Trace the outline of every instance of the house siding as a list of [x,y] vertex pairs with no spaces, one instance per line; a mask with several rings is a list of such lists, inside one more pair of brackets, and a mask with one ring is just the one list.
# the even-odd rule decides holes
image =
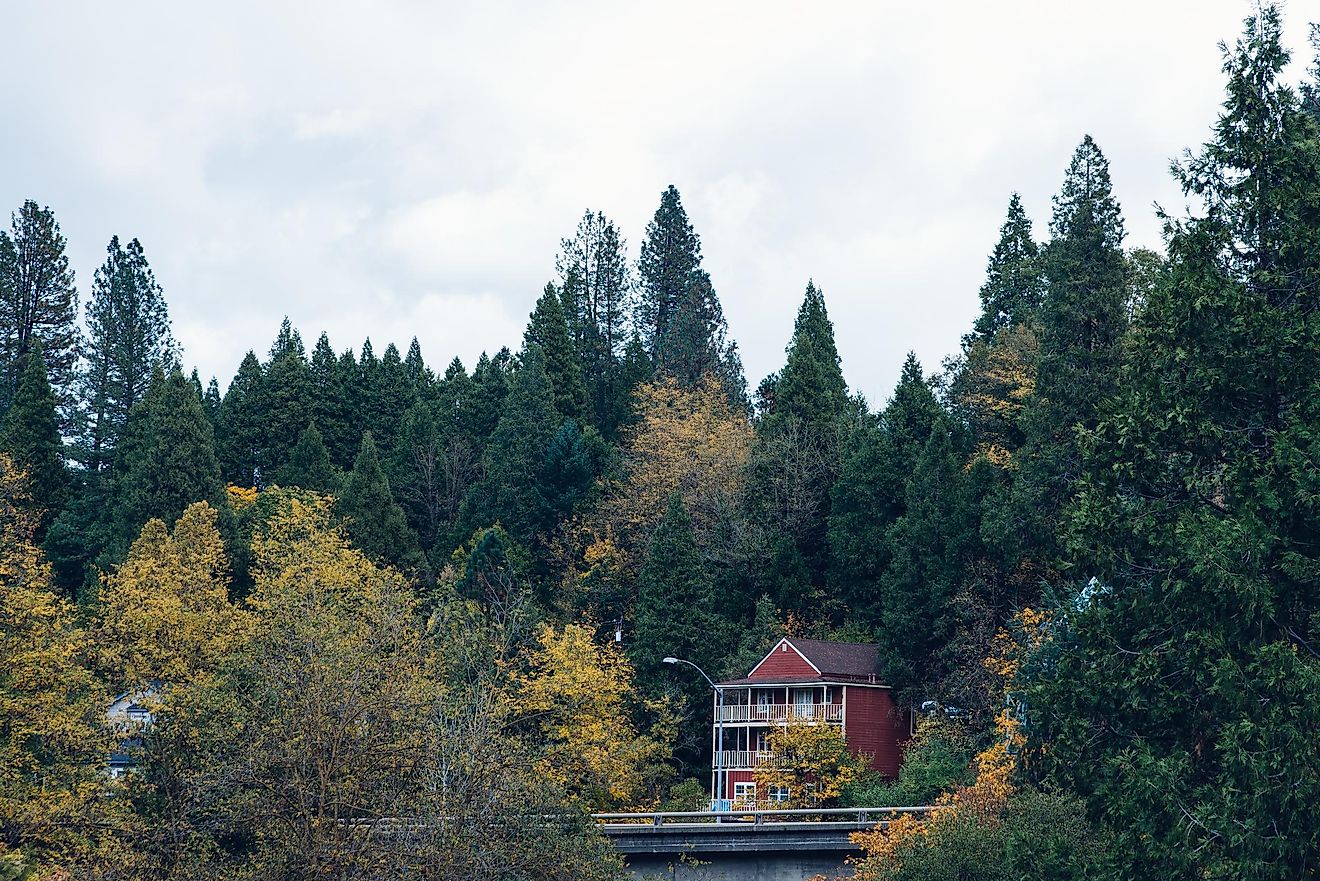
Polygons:
[[793,647],[781,643],[767,658],[750,673],[748,678],[753,679],[771,680],[782,677],[813,677],[819,674]]
[[902,758],[903,747],[909,736],[910,726],[905,714],[898,711],[888,689],[845,686],[845,721],[844,732],[852,754],[869,754],[871,768],[890,778],[897,777]]
[[731,770],[727,772],[727,789],[723,797],[727,799],[733,799],[734,795],[735,783],[744,782],[755,782],[755,772],[750,770]]

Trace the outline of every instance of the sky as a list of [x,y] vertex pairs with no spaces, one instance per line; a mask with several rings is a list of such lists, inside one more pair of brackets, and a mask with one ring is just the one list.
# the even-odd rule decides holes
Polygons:
[[[909,349],[932,371],[953,352],[978,311],[977,292],[1011,192],[1018,191],[1043,238],[1053,195],[1076,144],[1089,132],[1107,154],[1132,245],[1160,247],[1154,203],[1178,214],[1186,203],[1168,173],[1169,161],[1207,138],[1222,100],[1220,40],[1234,41],[1251,6],[1241,0],[1107,0],[1103,2],[896,2],[438,3],[101,2],[13,3],[0,42],[10,77],[0,96],[0,209],[13,210],[29,197],[55,209],[84,299],[111,235],[140,239],[166,295],[184,363],[226,386],[249,347],[263,356],[286,314],[310,346],[324,329],[337,349],[419,340],[428,363],[440,370],[457,354],[470,369],[480,351],[516,347],[560,245],[586,209],[603,211],[622,228],[633,260],[664,187],[679,187],[752,385],[779,367],[808,278],[824,290],[847,381],[877,407],[887,399]],[[1310,63],[1306,20],[1320,18],[1320,0],[1291,0],[1284,8],[1294,83]]]

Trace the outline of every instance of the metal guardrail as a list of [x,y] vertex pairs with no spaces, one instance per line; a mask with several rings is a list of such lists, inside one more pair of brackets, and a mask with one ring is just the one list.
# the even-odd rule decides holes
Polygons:
[[852,823],[869,826],[906,814],[928,814],[939,809],[939,806],[921,806],[870,807],[862,808],[769,809],[757,810],[701,811],[596,813],[591,817],[603,827],[651,826],[656,827],[710,823],[763,826],[788,824],[801,825],[828,823]]

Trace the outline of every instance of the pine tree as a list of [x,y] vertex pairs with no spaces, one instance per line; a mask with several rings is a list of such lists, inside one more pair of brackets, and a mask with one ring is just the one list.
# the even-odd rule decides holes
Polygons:
[[944,674],[938,656],[955,632],[955,617],[952,602],[956,590],[964,584],[978,549],[979,514],[965,470],[967,449],[947,417],[938,417],[903,489],[903,512],[886,530],[886,567],[877,585],[875,601],[881,626],[875,630],[888,682],[900,688],[937,684]]
[[395,564],[405,571],[424,571],[426,563],[414,534],[408,526],[402,510],[395,501],[387,478],[383,470],[372,434],[368,430],[363,436],[353,469],[345,480],[342,493],[336,505],[336,513],[345,521],[352,544],[373,560]]
[[334,380],[330,385],[323,388],[325,411],[320,418],[329,418],[327,438],[327,446],[334,464],[342,469],[350,467],[360,445],[361,405],[364,400],[359,367],[351,349],[346,349],[336,360]]
[[386,348],[378,366],[372,393],[368,399],[369,409],[364,413],[381,448],[390,451],[398,446],[400,429],[403,415],[418,397],[397,347],[391,342]]
[[82,455],[89,470],[101,473],[112,463],[131,411],[144,397],[154,369],[168,369],[176,355],[166,303],[139,242],[135,238],[124,248],[116,236],[108,244],[106,262],[97,270],[87,308],[87,366],[81,378],[81,393],[87,409],[87,427],[82,442]]
[[585,495],[594,478],[592,465],[582,433],[576,422],[567,419],[550,441],[545,455],[541,478],[547,505],[551,516],[561,520],[571,515],[577,502]]
[[810,280],[796,319],[793,336],[787,348],[787,361],[775,384],[774,411],[776,416],[798,418],[811,425],[831,426],[850,409],[846,385],[842,373],[832,325],[827,312],[822,292]]
[[1225,54],[1226,100],[1210,141],[1175,169],[1186,195],[1204,202],[1203,211],[1169,225],[1167,273],[1142,312],[1117,397],[1086,444],[1087,466],[1067,528],[1078,582],[1097,579],[1056,611],[1048,642],[1022,694],[1030,721],[1029,766],[1035,774],[1076,791],[1115,831],[1119,873],[1125,877],[1209,878],[1303,877],[1316,871],[1320,842],[1320,766],[1313,737],[1320,726],[1320,596],[1314,588],[1320,565],[1320,525],[1314,501],[1320,406],[1320,343],[1314,318],[1320,299],[1320,129],[1279,77],[1287,62],[1277,6],[1265,6],[1247,21],[1244,36]]
[[219,458],[225,481],[241,486],[259,486],[262,480],[261,469],[265,431],[260,405],[264,380],[262,368],[254,353],[250,350],[245,356],[221,403],[220,418]]
[[1039,349],[1035,389],[1024,422],[1028,454],[1023,460],[1019,489],[1025,496],[1022,509],[1034,511],[1038,523],[1029,530],[1042,538],[1042,557],[1055,556],[1051,538],[1080,471],[1080,454],[1076,431],[1095,428],[1101,404],[1115,392],[1120,360],[1120,343],[1126,330],[1128,313],[1126,263],[1121,247],[1124,231],[1119,205],[1113,199],[1107,160],[1088,135],[1075,152],[1055,201],[1050,240],[1043,255],[1047,293],[1037,314]]
[[539,347],[530,344],[521,354],[519,367],[514,373],[499,421],[492,434],[484,456],[486,475],[469,496],[462,521],[473,528],[500,523],[519,544],[532,548],[538,534],[550,521],[550,513],[541,478],[541,463],[559,420],[554,404],[554,395]]
[[674,377],[685,387],[693,388],[708,374],[718,378],[733,405],[749,409],[746,381],[736,343],[728,339],[727,325],[717,296],[707,273],[699,269],[691,275],[687,289],[674,305],[671,320],[652,353],[658,372]]
[[37,540],[43,538],[47,527],[60,512],[67,500],[70,482],[64,458],[63,444],[59,429],[54,395],[48,382],[40,344],[36,342],[28,352],[26,365],[10,407],[0,424],[0,451],[8,454],[15,465],[27,473],[28,490],[39,512],[36,533]]
[[463,430],[478,451],[484,451],[492,436],[505,408],[505,400],[509,390],[508,360],[503,351],[491,359],[483,351],[472,373],[470,394],[459,400],[459,419]]
[[1038,247],[1032,235],[1032,225],[1023,208],[1019,195],[1012,193],[1005,220],[1000,230],[1000,237],[988,261],[986,280],[980,291],[982,311],[976,320],[972,332],[963,338],[964,349],[970,349],[975,341],[989,341],[1001,330],[1021,324],[1032,317],[1041,304],[1043,289]]
[[267,364],[273,364],[286,356],[291,356],[306,361],[306,351],[299,332],[293,327],[287,314],[282,320],[277,336],[270,349],[268,355]]
[[[678,657],[707,670],[714,669],[723,641],[723,626],[716,613],[711,579],[705,571],[680,494],[673,494],[664,517],[652,536],[638,577],[635,613],[635,639],[629,650],[640,683],[654,691],[666,684],[684,697],[685,711],[696,714],[709,705],[709,690],[704,680],[689,671],[672,671],[661,662],[664,657]],[[690,741],[682,751],[696,758],[700,755],[700,746]]]
[[645,349],[639,333],[634,332],[626,346],[620,363],[616,397],[610,432],[603,432],[607,438],[616,438],[621,431],[634,423],[638,415],[635,410],[634,393],[640,385],[652,382],[655,378],[654,365]]
[[413,336],[403,363],[405,376],[413,396],[424,399],[430,396],[435,378],[432,372],[426,365],[421,352],[419,341]]
[[112,557],[124,553],[147,520],[154,518],[173,523],[192,502],[205,501],[217,510],[227,512],[228,504],[216,456],[212,432],[197,397],[177,366],[166,376],[157,368],[146,396],[134,409],[114,464],[113,524]]
[[202,396],[202,402],[203,410],[214,431],[218,434],[222,401],[217,378],[213,376],[210,380]]
[[332,464],[320,433],[314,423],[310,423],[300,435],[298,441],[277,473],[276,482],[283,486],[294,486],[320,493],[329,494],[336,492],[340,484],[340,476]]
[[74,424],[76,374],[82,339],[78,328],[78,294],[65,251],[66,241],[50,207],[42,208],[29,199],[12,216],[10,235],[0,232],[0,407],[7,408],[26,364],[29,351],[38,344],[41,348],[60,417],[61,432],[69,432]]
[[562,240],[556,266],[560,279],[561,300],[580,359],[586,384],[591,421],[604,436],[611,436],[620,395],[628,391],[620,389],[619,362],[627,342],[626,327],[632,304],[633,283],[627,259],[626,244],[614,223],[601,213],[586,211],[572,238]]
[[638,264],[640,295],[633,318],[634,325],[640,332],[644,346],[653,358],[659,352],[681,301],[687,297],[695,276],[701,269],[701,250],[700,241],[687,216],[676,187],[671,185],[662,193],[661,203],[647,229]]
[[849,617],[865,624],[878,624],[881,614],[876,587],[889,566],[891,545],[886,538],[889,527],[905,513],[907,482],[943,413],[913,353],[908,354],[894,395],[876,423],[864,423],[853,436],[851,452],[844,458],[832,492],[828,531],[831,579]]
[[532,313],[524,335],[524,346],[533,345],[538,347],[542,354],[546,372],[554,390],[556,410],[562,418],[583,421],[587,413],[586,389],[583,380],[580,359],[569,333],[569,328],[554,285],[547,284]]
[[813,608],[821,592],[828,566],[827,533],[831,490],[839,471],[843,436],[856,425],[846,417],[857,409],[848,398],[830,322],[821,292],[809,282],[787,352],[787,363],[775,381],[773,409],[760,418],[749,476],[748,514],[769,531],[771,545],[764,554],[770,561],[760,589],[770,592],[784,610],[819,617],[821,609]]
[[310,372],[304,357],[292,348],[287,348],[264,369],[253,408],[259,419],[262,429],[258,467],[263,475],[274,475],[287,460],[298,436],[314,415],[314,394]]

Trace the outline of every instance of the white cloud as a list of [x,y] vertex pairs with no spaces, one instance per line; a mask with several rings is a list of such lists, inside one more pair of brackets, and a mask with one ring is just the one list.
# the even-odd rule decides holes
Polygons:
[[[282,315],[289,314],[310,344],[324,328],[338,348],[419,339],[433,367],[520,341],[522,326],[564,236],[586,208],[603,210],[622,224],[634,256],[663,186],[675,182],[684,194],[752,382],[778,368],[807,277],[824,287],[850,383],[878,404],[887,396],[908,348],[930,368],[955,347],[975,313],[977,288],[1010,190],[1020,191],[1042,235],[1052,193],[1078,139],[1090,131],[1109,155],[1133,244],[1159,243],[1151,202],[1183,203],[1166,170],[1169,159],[1205,138],[1222,97],[1217,41],[1234,39],[1249,5],[1238,0],[980,3],[677,2],[655,7],[589,1],[530,4],[331,3],[233,4],[219,17],[184,3],[126,12],[91,1],[19,5],[5,21],[9,68],[43,72],[0,95],[6,134],[0,144],[0,207],[34,197],[56,208],[84,291],[111,235],[140,236],[166,291],[187,359],[227,382],[247,348],[265,351]],[[1296,2],[1288,8],[1288,42],[1303,56],[1306,11]]]

